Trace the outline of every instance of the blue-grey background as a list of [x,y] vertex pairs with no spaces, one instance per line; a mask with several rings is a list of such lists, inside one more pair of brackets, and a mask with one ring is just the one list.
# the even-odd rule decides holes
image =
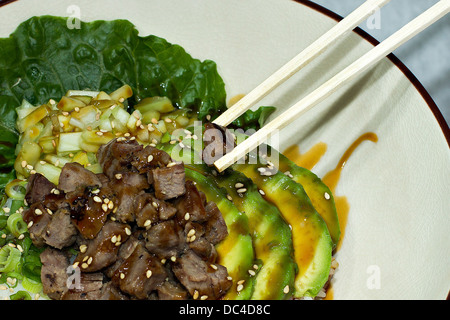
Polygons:
[[[415,75],[430,94],[442,113],[447,123],[450,124],[450,14],[449,14],[399,48],[394,53]],[[379,22],[378,25],[365,22],[360,25],[363,30],[367,32],[379,41],[382,41],[437,2],[439,0],[392,0],[380,10],[379,20],[371,20],[371,22]],[[346,16],[364,2],[364,0],[310,0],[342,16]]]

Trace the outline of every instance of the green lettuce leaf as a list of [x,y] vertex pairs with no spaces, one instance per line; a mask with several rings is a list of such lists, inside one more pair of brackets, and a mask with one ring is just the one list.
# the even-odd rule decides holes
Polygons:
[[[59,100],[68,90],[94,90],[111,92],[125,84],[130,85],[135,95],[129,102],[131,107],[141,99],[150,96],[167,96],[178,108],[183,109],[203,120],[209,114],[213,120],[226,109],[226,95],[224,82],[218,73],[216,64],[209,60],[202,61],[192,58],[181,46],[172,44],[161,38],[151,35],[142,38],[133,24],[125,20],[81,22],[79,29],[67,27],[67,18],[48,16],[32,17],[23,23],[7,38],[0,39],[0,174],[0,188],[10,176],[15,156],[14,151],[18,138],[18,134],[15,128],[16,114],[15,109],[25,99],[33,105],[47,103],[49,99]],[[261,109],[255,113],[249,112],[238,122],[244,126],[256,127],[261,125],[261,121],[268,113],[269,109]]]

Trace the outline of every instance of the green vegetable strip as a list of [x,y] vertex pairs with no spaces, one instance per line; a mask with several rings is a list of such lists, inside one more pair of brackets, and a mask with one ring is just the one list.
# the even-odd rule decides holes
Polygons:
[[12,214],[8,217],[7,224],[7,226],[11,233],[16,237],[17,237],[21,234],[27,232],[27,226],[25,222],[24,222],[21,214],[17,212]]
[[16,200],[23,200],[25,196],[26,191],[25,186],[27,183],[27,181],[19,180],[14,180],[12,181],[6,185],[5,190],[6,195],[10,198]]
[[19,291],[9,297],[11,298],[9,299],[14,300],[32,300],[32,299],[29,293],[25,291]]
[[25,277],[22,280],[22,285],[25,290],[32,293],[36,293],[34,294],[41,292],[43,287],[41,283],[29,278]]
[[20,261],[21,254],[19,250],[8,245],[4,245],[2,249],[0,249],[0,272],[6,273],[14,271],[15,269],[18,265]]

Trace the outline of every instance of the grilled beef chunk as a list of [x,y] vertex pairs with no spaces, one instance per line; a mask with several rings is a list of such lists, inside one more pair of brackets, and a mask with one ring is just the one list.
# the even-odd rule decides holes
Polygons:
[[46,244],[59,249],[70,246],[75,242],[77,234],[77,230],[71,222],[69,209],[62,208],[53,213],[49,222],[47,225],[46,230],[44,236],[44,240]]
[[[37,174],[31,176],[27,190],[26,199],[30,206],[23,214],[24,221],[29,225],[30,238],[37,247],[50,246],[41,254],[42,268],[41,276],[45,293],[52,299],[88,300],[101,299],[186,299],[198,294],[213,299],[219,298],[232,286],[225,267],[216,264],[217,254],[214,246],[227,236],[227,228],[219,210],[213,202],[207,202],[205,194],[199,191],[193,182],[185,180],[184,164],[175,164],[167,153],[150,146],[144,148],[135,141],[123,138],[114,140],[100,148],[97,155],[104,173],[96,175],[77,163],[69,163],[64,166],[57,186],[48,181],[44,176]],[[79,252],[70,265],[66,248],[73,248]],[[71,270],[79,274],[70,274]]]
[[56,186],[41,174],[37,173],[30,175],[26,189],[26,194],[25,199],[28,205],[32,205],[36,202],[44,201],[45,197],[51,193],[51,192]]
[[65,208],[58,209],[55,213],[49,211],[40,203],[34,203],[29,209],[24,212],[23,217],[24,221],[29,225],[28,230],[32,241],[35,246],[41,247],[46,244],[59,249],[72,245],[76,241],[77,230],[71,222],[69,211]]
[[206,230],[205,231],[205,235],[206,239],[214,245],[224,240],[228,233],[227,227],[223,217],[220,211],[217,206],[214,202],[208,202],[205,207],[205,209],[209,218],[205,225]]
[[185,187],[186,191],[185,196],[175,200],[175,205],[178,211],[177,214],[180,220],[188,213],[192,221],[203,222],[208,219],[207,213],[204,206],[204,195],[201,194],[192,181],[186,181]]
[[122,263],[114,273],[112,280],[122,291],[138,298],[139,299],[147,299],[151,292],[163,283],[167,275],[166,271],[159,259],[149,253],[142,245],[138,244],[132,254],[126,259]]
[[98,234],[94,239],[83,242],[79,247],[86,248],[86,249],[79,253],[75,260],[84,272],[89,272],[98,271],[114,263],[118,258],[118,253],[120,245],[128,239],[128,235],[125,229],[131,230],[130,226],[119,222],[107,221]]
[[189,297],[188,293],[180,284],[175,281],[171,280],[165,280],[162,285],[158,286],[157,290],[158,294],[158,298],[161,300],[185,300]]
[[76,279],[71,285],[64,293],[61,297],[61,300],[97,300],[101,298],[102,294],[103,280],[104,276],[100,271],[95,273],[80,273],[79,279]]
[[40,258],[42,263],[41,274],[41,280],[43,287],[43,292],[47,295],[52,299],[60,299],[67,289],[67,284],[68,276],[67,269],[69,266],[69,260],[67,255],[62,251],[51,248],[47,248],[41,253]]
[[152,171],[153,175],[153,179],[155,191],[155,196],[159,199],[166,200],[178,197],[185,193],[185,173],[184,166],[181,162],[181,164],[176,164],[169,167],[157,168]]
[[216,299],[223,295],[232,285],[232,281],[227,278],[228,274],[225,267],[217,264],[215,269],[208,263],[203,260],[191,250],[187,250],[181,257],[177,259],[172,269],[177,278],[189,292],[193,296],[197,291],[200,296],[205,296],[209,299]]
[[151,227],[146,233],[145,237],[146,241],[145,246],[149,252],[154,254],[160,258],[169,258],[176,257],[180,254],[184,247],[185,243],[185,239],[183,229],[173,220],[170,220],[161,222],[156,225]]
[[114,179],[115,174],[120,173],[128,172],[131,168],[130,163],[134,158],[135,154],[144,148],[134,140],[125,140],[119,141],[116,139],[111,141],[107,144],[100,147],[97,153],[97,159],[99,163],[103,169],[103,173],[111,179]]
[[168,165],[171,161],[170,156],[165,152],[154,147],[150,146],[146,146],[143,150],[140,151],[135,154],[135,159],[131,163],[141,174],[146,173],[154,168],[159,167],[164,167]]
[[58,188],[66,193],[75,191],[79,187],[101,187],[102,185],[97,175],[86,169],[78,163],[74,162],[72,163],[66,163],[63,167],[60,175],[58,184]]

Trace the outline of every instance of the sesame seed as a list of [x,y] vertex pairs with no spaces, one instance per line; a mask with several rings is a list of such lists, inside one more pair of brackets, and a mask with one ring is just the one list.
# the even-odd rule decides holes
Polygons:
[[289,291],[290,290],[289,285],[286,285],[284,289],[283,290],[283,291],[286,295]]
[[128,236],[131,235],[131,231],[127,226],[125,229],[125,232]]
[[10,212],[10,208],[6,207],[3,208],[3,209],[5,213],[9,213]]
[[237,189],[244,187],[244,184],[240,183],[236,183],[235,186],[236,190]]
[[210,267],[214,269],[214,270],[218,270],[218,267],[216,265],[212,264],[210,264]]
[[136,126],[139,127],[140,127],[142,123],[141,120],[138,119],[136,122]]
[[236,191],[239,193],[244,193],[248,190],[245,188],[241,188]]
[[194,242],[196,240],[196,236],[194,235],[191,237],[190,237],[189,241],[192,242]]
[[17,245],[17,249],[21,252],[23,252],[23,249],[21,245]]
[[181,148],[185,148],[185,145],[181,142],[180,141],[179,145]]
[[150,221],[149,219],[144,222],[144,227],[147,227],[151,226],[151,219]]
[[171,167],[177,165],[177,162],[169,162],[166,167]]
[[153,155],[149,155],[147,159],[147,163],[148,161],[149,163],[154,159]]
[[25,166],[27,167],[26,168],[30,170],[34,169],[33,168],[33,166],[29,164]]
[[189,212],[186,212],[185,216],[184,217],[184,218],[186,221],[190,219],[190,215]]
[[[94,189],[96,190],[92,190],[91,193],[96,194],[98,194],[100,191],[100,189]],[[101,199],[100,200],[101,202]]]
[[152,205],[154,208],[158,208],[159,204],[158,206],[158,202],[157,204],[154,200],[152,203]]
[[92,263],[93,259],[92,255],[90,258],[89,256],[89,259],[87,261],[88,265],[90,265]]
[[113,235],[112,239],[111,237],[111,242],[114,243],[118,242],[117,241],[117,236],[115,235]]
[[41,215],[44,213],[39,209],[35,209],[35,214],[37,215]]
[[165,118],[167,119],[163,120],[167,123],[171,123],[173,121],[169,118]]
[[187,236],[190,237],[191,237],[196,233],[195,229],[191,229],[188,233]]
[[237,287],[237,291],[239,292],[243,290],[243,285],[241,284],[240,283]]
[[75,110],[77,112],[81,111],[80,110],[80,108],[79,107],[75,107],[74,111]]
[[255,274],[256,274],[254,270],[248,270],[248,272],[251,276],[255,276]]
[[325,199],[328,200],[331,198],[330,194],[326,192],[324,194]]
[[124,279],[125,278],[125,274],[124,273],[120,273],[120,279]]
[[108,209],[112,210],[114,208],[114,204],[111,200],[108,204]]
[[88,264],[86,263],[82,263],[81,268],[85,269],[88,268]]
[[106,204],[107,204],[111,201],[107,198],[106,198],[102,201]]
[[84,244],[80,246],[79,249],[81,253],[85,253],[87,249],[87,245],[84,245]]
[[199,296],[199,292],[196,290],[194,290],[193,299],[198,299]]
[[207,295],[203,295],[200,297],[201,300],[205,300],[209,297]]
[[72,267],[75,269],[78,267],[79,263],[78,261],[74,263],[73,263]]
[[30,221],[27,226],[29,228],[31,228],[33,224],[33,221]]
[[147,278],[150,278],[152,275],[152,271],[151,270],[147,270],[146,275]]
[[148,124],[147,127],[148,131],[152,132],[153,131],[156,129],[151,125],[153,124]]
[[266,171],[266,168],[265,167],[261,167],[257,169],[260,173],[262,173]]
[[253,267],[253,269],[257,270],[259,267],[258,265],[254,264]]
[[231,276],[227,276],[227,280],[232,281],[232,277]]
[[266,193],[262,190],[260,189],[258,190],[260,194],[264,196],[265,194]]
[[158,124],[158,120],[156,118],[152,118],[151,121],[153,124]]
[[102,210],[105,212],[109,211],[108,210],[108,205],[106,204],[102,204]]
[[240,280],[236,283],[239,285],[243,284],[245,281],[245,279],[241,279],[243,280]]
[[98,131],[95,133],[99,136],[103,136],[103,132],[99,131]]
[[93,200],[98,203],[102,203],[102,201],[100,197],[99,196],[95,196],[94,195]]
[[85,256],[82,261],[85,262],[89,259],[89,256]]
[[176,256],[173,256],[170,258],[172,262],[175,262],[176,260]]
[[127,133],[124,134],[124,137],[130,137],[131,135],[131,134],[127,132]]
[[206,115],[206,118],[209,122],[211,119],[211,115]]
[[229,195],[227,195],[227,199],[231,201],[233,200],[231,196]]
[[116,175],[115,173],[115,178],[119,180],[122,179],[123,175],[119,173],[117,173]]

